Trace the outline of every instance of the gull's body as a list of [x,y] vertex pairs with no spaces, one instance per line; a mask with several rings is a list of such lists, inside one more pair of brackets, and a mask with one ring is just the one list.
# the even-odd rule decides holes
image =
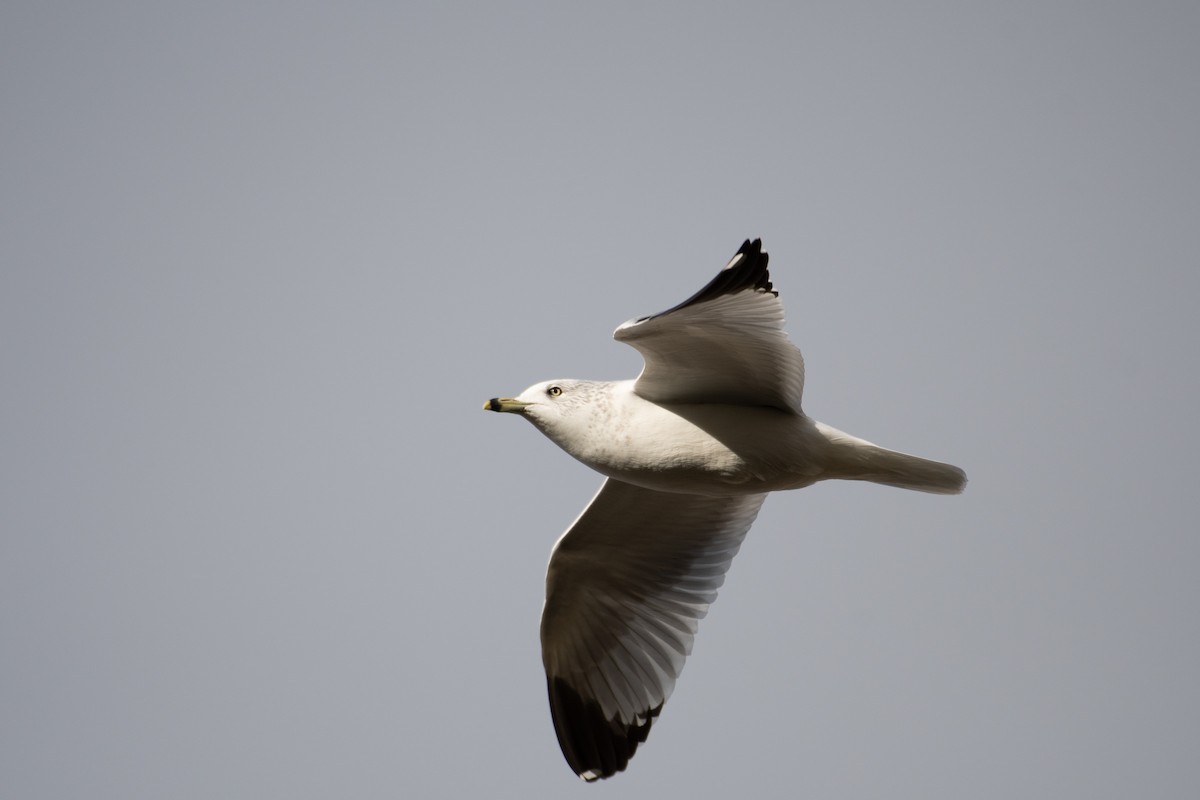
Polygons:
[[[880,448],[799,414],[764,406],[740,406],[716,403],[658,403],[644,399],[634,390],[635,381],[588,381],[563,379],[536,385],[516,400],[532,395],[528,403],[533,408],[550,385],[560,387],[559,408],[575,404],[570,414],[545,417],[526,411],[533,424],[572,456],[604,475],[651,490],[717,496],[756,494],[807,487],[819,480],[835,478],[866,480],[937,492],[938,488],[912,478],[913,457]],[[938,471],[938,475],[958,476],[957,467]],[[863,467],[868,461],[875,466],[869,473]]]
[[541,641],[554,723],[566,759],[579,776],[591,781],[623,770],[671,692],[696,632],[767,492],[800,488],[825,479],[862,480],[936,493],[959,493],[966,477],[957,467],[885,449],[812,420],[802,412],[803,358],[783,331],[783,308],[771,286],[760,241],[746,242],[726,268],[698,294],[667,312],[623,323],[614,336],[642,351],[647,366],[635,381],[558,380],[536,384],[515,398],[492,399],[484,408],[522,414],[565,451],[607,477],[596,497],[555,545],[549,565]]

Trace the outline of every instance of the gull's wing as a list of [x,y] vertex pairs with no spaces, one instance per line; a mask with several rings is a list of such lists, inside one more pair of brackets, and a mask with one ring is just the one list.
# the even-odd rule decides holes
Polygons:
[[613,337],[640,350],[646,363],[633,388],[639,395],[658,403],[719,403],[769,406],[800,413],[804,374],[803,357],[784,332],[783,306],[768,277],[768,255],[761,250],[761,240],[746,241],[726,267],[696,295],[667,311],[627,322],[617,328]]
[[541,636],[552,717],[562,751],[573,771],[586,780],[608,777],[624,769],[673,688],[691,648],[699,619],[704,617],[766,495],[715,497],[656,492],[610,478],[555,546],[549,564]]

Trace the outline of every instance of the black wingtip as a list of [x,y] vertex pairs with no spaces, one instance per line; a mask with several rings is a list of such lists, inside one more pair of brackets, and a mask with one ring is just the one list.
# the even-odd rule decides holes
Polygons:
[[661,316],[695,304],[710,301],[722,296],[749,290],[768,292],[778,296],[771,283],[768,269],[769,255],[762,251],[761,239],[752,240],[747,239],[726,266],[701,290],[683,302],[659,314],[641,318],[636,322],[642,322],[657,316]]
[[560,747],[569,766],[580,777],[589,782],[610,777],[626,769],[639,744],[646,741],[652,721],[660,714],[662,704],[649,710],[644,721],[639,724],[627,724],[607,718],[598,704],[591,700],[586,700],[562,678],[547,676],[548,691],[553,720]]
[[762,251],[761,239],[750,240],[748,238],[734,256],[716,277],[703,289],[687,301],[683,305],[710,300],[720,296],[747,290],[755,290],[777,294],[773,289],[768,270],[769,255]]
[[750,288],[777,293],[773,290],[768,271],[769,254],[762,251],[762,239],[746,239],[740,249],[722,271],[736,276],[736,280],[724,293],[730,293]]

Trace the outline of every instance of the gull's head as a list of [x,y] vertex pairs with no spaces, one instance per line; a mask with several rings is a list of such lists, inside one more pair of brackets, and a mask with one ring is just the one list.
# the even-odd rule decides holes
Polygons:
[[486,410],[518,414],[525,417],[552,439],[561,443],[563,437],[570,437],[575,430],[586,430],[593,412],[606,405],[607,394],[604,390],[608,385],[603,382],[562,379],[542,382],[531,386],[515,397],[500,397],[491,399],[482,406]]

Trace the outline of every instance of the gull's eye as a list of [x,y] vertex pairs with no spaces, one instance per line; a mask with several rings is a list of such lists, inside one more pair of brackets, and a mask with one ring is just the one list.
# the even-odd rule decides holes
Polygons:
[[552,397],[558,397],[562,395],[563,391],[561,387],[557,386],[551,386],[547,389],[547,393]]

